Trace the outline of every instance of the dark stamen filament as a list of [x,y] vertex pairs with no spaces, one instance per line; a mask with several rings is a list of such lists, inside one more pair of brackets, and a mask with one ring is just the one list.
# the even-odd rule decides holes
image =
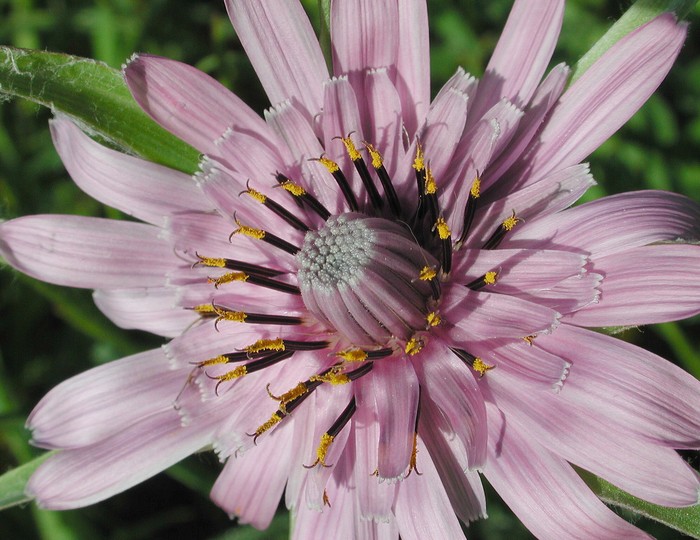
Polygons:
[[369,153],[372,159],[372,165],[376,172],[382,185],[385,195],[388,200],[389,206],[392,212],[396,216],[401,216],[401,205],[390,177],[383,164],[383,159],[380,153],[369,143],[363,142]]
[[237,234],[242,234],[251,238],[261,240],[292,255],[296,255],[300,249],[300,248],[265,230],[243,225],[236,220],[239,228],[232,232],[228,239],[231,241],[232,237]]
[[477,171],[477,175],[472,184],[465,207],[462,232],[456,244],[458,248],[466,241],[472,225],[476,210],[477,205],[477,201],[480,196],[480,179]]
[[195,265],[224,268],[244,272],[251,275],[270,277],[278,276],[285,273],[284,271],[275,270],[242,261],[224,258],[216,258],[204,257],[196,253],[196,255],[200,260]]
[[356,148],[352,140],[349,136],[345,138],[341,138],[352,161],[362,181],[364,186],[368,193],[371,205],[376,210],[383,208],[383,202],[377,189],[371,177],[368,169],[364,160],[359,152]]
[[307,206],[325,221],[330,217],[330,213],[316,198],[301,187],[293,182],[282,173],[276,173],[276,179],[282,188],[293,196],[295,201],[300,205],[304,204]]
[[514,228],[520,220],[516,216],[514,211],[510,217],[505,219],[483,245],[482,249],[494,249],[499,246],[503,239],[505,238],[506,234]]
[[262,204],[290,225],[296,229],[305,232],[311,229],[307,225],[281,205],[258,191],[249,188],[243,193],[245,193]]
[[317,159],[322,165],[324,165],[334,178],[339,186],[348,204],[349,208],[352,212],[359,212],[359,206],[355,196],[344,174],[337,163],[324,156]]

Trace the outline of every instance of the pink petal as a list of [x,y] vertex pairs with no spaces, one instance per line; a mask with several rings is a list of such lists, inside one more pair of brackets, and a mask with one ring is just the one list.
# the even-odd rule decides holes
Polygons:
[[267,111],[265,115],[268,122],[287,144],[292,155],[296,157],[296,161],[287,164],[290,169],[291,179],[300,185],[320,200],[332,214],[340,213],[343,204],[343,197],[337,184],[329,174],[326,168],[316,161],[324,152],[324,148],[319,141],[311,125],[297,106],[289,102],[284,102]]
[[477,341],[491,338],[504,337],[518,338],[550,331],[557,326],[560,314],[550,308],[511,296],[485,292],[473,291],[460,284],[453,284],[444,287],[442,304],[440,312],[444,321],[452,325],[445,328],[445,334],[456,347],[463,341]]
[[235,95],[211,77],[191,66],[169,59],[148,55],[134,56],[124,69],[127,83],[134,97],[139,104],[152,118],[166,129],[204,153],[218,154],[215,140],[229,128],[233,126],[259,134],[263,140],[270,134],[263,120]]
[[163,285],[167,272],[179,262],[168,243],[159,238],[160,229],[146,224],[78,216],[39,215],[19,218],[0,224],[0,253],[10,265],[27,274],[41,280],[61,285],[88,288],[111,288],[142,287]]
[[528,221],[515,229],[512,236],[505,238],[502,247],[552,248],[564,248],[591,253],[593,258],[599,258],[617,251],[656,242],[681,238],[696,238],[700,236],[700,207],[693,201],[683,196],[667,192],[650,190],[620,194],[593,201],[567,211]]
[[395,510],[400,536],[403,540],[424,540],[430,538],[460,539],[465,537],[448,498],[432,459],[421,439],[418,440],[418,456],[421,456],[420,465],[421,476],[414,474],[402,481],[397,497]]
[[[486,517],[486,504],[484,492],[478,472],[468,470],[469,466],[466,457],[466,451],[458,438],[454,437],[452,427],[438,407],[429,399],[425,397],[421,401],[421,406],[419,430],[422,435],[422,439],[436,468],[454,510],[460,520],[465,523]],[[417,456],[418,465],[422,465],[422,456]]]
[[479,85],[477,101],[471,114],[477,119],[489,108],[501,98],[505,98],[522,108],[527,104],[541,80],[549,63],[559,35],[563,18],[564,8],[564,0],[517,0],[512,7],[508,20]]
[[595,260],[595,270],[603,275],[600,301],[567,317],[568,321],[582,326],[617,326],[649,324],[687,318],[700,312],[700,275],[697,271],[700,266],[700,246],[685,244],[664,244],[639,247],[623,251]]
[[179,290],[174,287],[152,287],[150,288],[98,290],[93,294],[93,298],[98,308],[118,326],[125,329],[138,329],[166,337],[176,337],[201,318],[193,311],[183,309],[179,304]]
[[402,106],[399,93],[391,82],[386,69],[382,68],[372,70],[367,73],[365,80],[365,96],[369,113],[369,123],[367,135],[368,141],[380,151],[384,160],[384,165],[391,178],[394,176],[398,165],[405,158],[402,141],[404,125],[402,121]]
[[156,349],[105,364],[82,373],[63,382],[46,394],[32,412],[27,421],[27,426],[33,433],[33,443],[44,448],[76,448],[98,442],[121,431],[142,418],[160,411],[172,409],[176,397],[186,380],[188,370],[172,370],[166,357],[161,349]]
[[201,194],[190,176],[148,161],[109,149],[92,140],[67,118],[59,116],[50,122],[54,144],[68,172],[79,187],[89,195],[106,204],[144,221],[160,225],[165,215],[188,210],[210,210],[211,206]]
[[398,3],[398,52],[396,62],[396,87],[399,93],[404,124],[410,138],[412,138],[427,112],[430,102],[430,74],[429,41],[427,4],[426,0],[403,0]]
[[211,496],[213,501],[232,516],[236,516],[241,523],[250,524],[259,529],[266,529],[270,524],[279,504],[288,477],[289,455],[287,449],[293,433],[292,429],[278,429],[273,432],[265,443],[238,456],[229,458],[223,470],[218,477],[212,489]]
[[[375,363],[372,374],[362,379],[358,387],[358,401],[376,410],[380,431],[378,446],[377,472],[380,479],[395,479],[403,477],[407,470],[412,453],[419,393],[417,377],[411,366],[399,360],[390,360]],[[387,388],[386,381],[393,381]]]
[[263,2],[252,0],[226,0],[226,7],[237,35],[264,88],[271,103],[276,104],[291,98],[300,102],[308,116],[312,117],[320,112],[323,98],[322,84],[328,77],[328,72],[323,55],[309,20],[300,3],[281,0],[270,0]]
[[203,421],[186,427],[182,426],[179,414],[172,407],[136,421],[111,437],[90,446],[60,452],[43,463],[30,479],[26,491],[43,508],[59,510],[76,508],[93,504],[125,490],[145,480],[206,446],[211,438],[212,426]]
[[540,354],[543,350],[567,359],[574,365],[561,398],[577,402],[593,411],[596,416],[613,418],[635,432],[638,436],[677,448],[700,448],[700,381],[680,368],[661,358],[629,343],[595,332],[567,325],[561,325],[553,336],[543,336],[534,342]]
[[499,410],[489,403],[489,446],[490,454],[484,473],[488,480],[531,533],[540,538],[614,538],[618,539],[649,538],[646,534],[632,526],[609,509],[595,496],[567,462],[545,449],[525,430],[504,420]]
[[[478,384],[469,369],[449,350],[443,345],[434,342],[428,345],[429,349],[424,351],[412,361],[421,384],[421,388],[425,397],[430,399],[442,411],[456,436],[465,448],[467,465],[471,469],[478,468],[484,464],[486,453],[486,419],[483,399]],[[426,361],[425,356],[429,354],[436,361]]]
[[499,407],[506,415],[511,423],[542,441],[546,441],[549,448],[563,459],[605,479],[622,489],[649,502],[666,506],[689,506],[697,503],[700,483],[696,474],[674,450],[651,443],[637,436],[616,418],[595,416],[589,408],[566,398],[566,383],[559,394],[533,388],[523,383],[522,379],[495,369],[488,374],[488,381]]
[[580,162],[616,131],[634,114],[656,89],[669,71],[684,42],[687,30],[687,24],[679,24],[673,14],[665,13],[622,38],[598,60],[565,92],[540,136],[529,166],[540,174],[545,174],[552,170]]

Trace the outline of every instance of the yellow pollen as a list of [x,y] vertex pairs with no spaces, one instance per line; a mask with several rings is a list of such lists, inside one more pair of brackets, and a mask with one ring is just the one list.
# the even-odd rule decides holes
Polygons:
[[201,315],[213,314],[218,313],[212,304],[201,304],[203,305],[198,305],[193,308],[194,311]]
[[263,194],[256,190],[249,188],[245,191],[246,194],[250,196],[254,199],[263,204],[266,202],[267,197]]
[[532,346],[533,343],[536,336],[537,335],[531,335],[523,337],[523,340],[530,346]]
[[429,281],[433,279],[437,276],[437,274],[436,270],[428,266],[424,266],[421,270],[419,274],[419,279],[423,281]]
[[323,382],[328,383],[332,385],[342,385],[351,382],[347,375],[344,374],[341,366],[334,366],[328,373],[321,375],[316,375],[312,376],[309,380],[313,382]]
[[219,320],[224,320],[236,322],[244,322],[248,315],[244,312],[238,311],[232,311],[214,307],[214,311],[218,316]]
[[241,272],[229,272],[217,278],[208,278],[207,282],[214,284],[217,289],[222,284],[239,281],[245,282],[249,278],[248,274]]
[[495,271],[488,271],[484,276],[484,283],[487,285],[491,285],[495,284],[498,276],[498,273]]
[[275,351],[285,351],[285,346],[284,342],[282,338],[277,338],[275,339],[261,339],[252,344],[248,346],[243,349],[248,353],[255,353],[268,350]]
[[254,435],[257,437],[261,435],[273,427],[280,422],[284,418],[276,412],[271,416],[272,417],[256,429]]
[[515,213],[513,212],[511,216],[504,220],[502,224],[503,228],[507,231],[511,231],[520,221],[520,219],[516,217]]
[[354,143],[350,137],[340,138],[344,144],[347,151],[352,161],[356,161],[362,158]]
[[198,363],[196,367],[205,367],[213,365],[228,363],[228,359],[222,355],[220,355],[215,357]]
[[419,339],[412,337],[406,344],[404,349],[406,354],[413,356],[419,353],[424,347],[424,343]]
[[336,172],[340,169],[337,163],[326,157],[322,157],[317,160],[321,163],[321,164],[325,166],[331,174]]
[[242,365],[235,368],[235,369],[215,378],[222,382],[232,380],[243,376],[247,374],[247,369],[245,365]]
[[480,194],[480,180],[478,176],[476,176],[472,184],[470,191],[471,196],[474,198],[479,198]]
[[451,232],[448,226],[443,217],[439,217],[435,223],[435,227],[438,233],[439,239],[444,240],[451,238]]
[[265,230],[254,228],[249,226],[241,225],[238,221],[239,228],[231,234],[242,234],[249,237],[260,240],[264,238],[266,234]]
[[425,189],[425,194],[430,195],[434,195],[437,191],[437,185],[434,177],[430,168],[426,168]]
[[375,169],[379,169],[383,164],[383,160],[382,156],[378,150],[372,145],[368,143],[364,142],[365,147],[370,154],[372,161],[372,165]]
[[360,349],[348,349],[343,351],[336,353],[336,357],[337,356],[348,362],[362,362],[366,360],[368,356],[364,350]]
[[415,170],[419,172],[424,170],[425,166],[423,150],[421,145],[417,143],[416,150],[416,155],[412,166]]
[[438,326],[441,322],[441,317],[434,311],[427,314],[426,320],[429,326],[432,327]]
[[287,180],[281,184],[280,183],[281,187],[293,195],[293,196],[298,197],[302,196],[306,194],[306,192],[300,185],[296,184],[289,180]]
[[200,264],[209,267],[218,267],[223,268],[226,264],[226,260],[223,258],[215,258],[205,257],[198,255],[199,260],[197,264]]
[[267,387],[267,391],[269,396],[280,403],[280,409],[286,413],[286,405],[295,399],[307,393],[308,389],[304,382],[300,382],[293,388],[286,392],[280,396],[274,396],[269,390],[269,384]]
[[472,367],[479,374],[480,378],[484,376],[486,372],[494,368],[495,366],[484,363],[481,358],[478,357],[473,360]]
[[325,459],[330,446],[334,440],[334,436],[329,435],[328,433],[324,433],[321,437],[319,445],[317,449],[317,461],[313,464],[315,465],[319,463],[323,466],[326,467]]

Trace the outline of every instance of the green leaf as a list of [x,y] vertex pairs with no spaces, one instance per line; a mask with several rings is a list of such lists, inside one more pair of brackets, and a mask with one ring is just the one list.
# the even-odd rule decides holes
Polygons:
[[162,128],[143,112],[133,99],[120,72],[98,61],[63,54],[14,48],[2,46],[0,50],[0,94],[24,98],[70,116],[89,133],[124,151],[136,154],[150,160],[190,174],[198,169],[199,155],[197,151]]
[[330,30],[331,0],[318,0],[320,16],[320,30],[319,41],[330,72],[333,74],[332,63],[331,37]]
[[53,452],[48,452],[31,461],[7,472],[0,477],[0,510],[25,503],[31,500],[25,493],[25,487],[30,476]]
[[633,496],[621,490],[608,482],[582,470],[577,471],[600,499],[610,505],[620,507],[664,524],[693,538],[700,539],[700,505],[682,508],[673,508],[655,505]]
[[594,45],[578,62],[571,79],[571,84],[575,81],[597,60],[620,39],[665,12],[674,12],[680,18],[685,17],[693,8],[698,0],[638,0],[621,17]]

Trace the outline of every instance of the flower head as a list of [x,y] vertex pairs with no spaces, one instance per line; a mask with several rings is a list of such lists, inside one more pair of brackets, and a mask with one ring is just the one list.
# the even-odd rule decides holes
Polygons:
[[204,154],[195,178],[96,144],[67,118],[57,117],[51,125],[56,147],[72,177],[86,192],[145,223],[67,216],[28,216],[0,224],[0,248],[6,261],[29,275],[64,285],[94,288],[96,304],[121,327],[143,329],[174,339],[165,346],[93,369],[59,385],[40,402],[28,421],[37,445],[61,450],[36,471],[28,490],[44,507],[60,509],[88,505],[132,486],[194,452],[211,446],[226,464],[211,493],[215,502],[242,521],[262,528],[268,525],[282,495],[295,515],[295,537],[459,538],[463,524],[487,515],[479,474],[483,474],[536,536],[618,538],[642,534],[602,505],[571,466],[579,466],[648,501],[677,506],[697,503],[699,479],[673,449],[700,446],[700,384],[688,374],[646,351],[585,328],[648,324],[700,313],[699,233],[700,207],[682,197],[661,191],[624,194],[569,208],[594,182],[583,159],[630,117],[661,82],[683,43],[686,28],[668,13],[622,38],[567,90],[568,67],[558,64],[544,76],[561,26],[563,1],[518,0],[481,81],[459,69],[431,102],[429,94],[426,2],[334,1],[331,16],[333,74],[329,73],[302,6],[293,2],[228,0],[229,15],[272,104],[263,119],[210,77],[180,62],[146,55],[134,56],[123,71],[134,98],[157,122]]

